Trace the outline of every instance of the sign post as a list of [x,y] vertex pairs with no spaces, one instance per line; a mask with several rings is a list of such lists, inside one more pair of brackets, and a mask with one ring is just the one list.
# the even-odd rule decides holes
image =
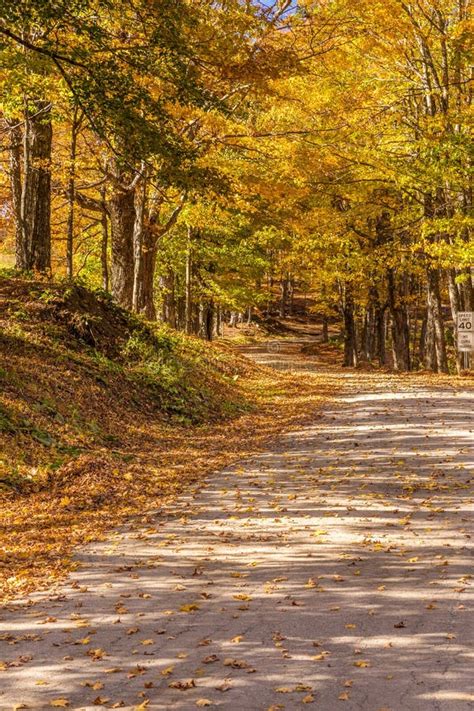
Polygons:
[[457,317],[457,341],[458,351],[465,354],[464,359],[465,363],[464,364],[467,369],[467,365],[468,359],[468,354],[474,351],[474,312],[458,312]]

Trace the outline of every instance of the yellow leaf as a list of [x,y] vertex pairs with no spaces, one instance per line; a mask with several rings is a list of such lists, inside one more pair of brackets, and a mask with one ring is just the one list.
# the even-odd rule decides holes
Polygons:
[[308,704],[314,702],[315,698],[313,694],[308,694],[302,699],[302,703],[304,704]]
[[238,593],[240,594],[234,594],[233,597],[234,599],[239,600],[245,601],[249,601],[253,599],[250,595],[242,593]]
[[366,660],[361,660],[354,662],[353,665],[360,668],[366,668],[370,666],[370,662]]
[[347,692],[343,692],[339,694],[338,699],[344,701],[349,700],[349,693]]
[[52,700],[50,704],[51,706],[56,707],[67,708],[69,705],[69,700],[66,698],[57,698],[59,699]]
[[94,705],[104,705],[110,700],[108,697],[104,697],[98,696],[93,700]]
[[173,665],[164,669],[160,672],[162,676],[168,676],[172,674],[174,670],[174,665]]
[[146,639],[141,641],[141,644],[145,646],[153,645],[154,644],[154,640],[152,639]]
[[196,603],[192,603],[190,604],[186,604],[181,606],[180,609],[181,612],[189,613],[197,610],[200,609],[199,605],[195,604]]
[[324,651],[319,654],[312,656],[312,660],[317,661],[324,661],[326,658],[330,653],[329,651]]
[[207,707],[212,705],[212,703],[209,699],[201,698],[196,701],[196,706],[201,707]]

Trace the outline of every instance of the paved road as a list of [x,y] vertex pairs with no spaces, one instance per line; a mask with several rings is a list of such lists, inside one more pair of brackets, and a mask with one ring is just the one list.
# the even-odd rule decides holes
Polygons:
[[474,399],[472,393],[432,388],[420,381],[367,375],[366,388],[358,375],[345,377],[346,390],[313,425],[287,434],[269,451],[217,474],[205,487],[137,530],[125,527],[104,543],[93,545],[79,554],[82,565],[56,595],[37,594],[29,605],[12,606],[0,613],[1,655],[0,708],[49,709],[52,701],[77,709],[107,707],[190,710],[208,705],[228,710],[260,711],[304,708],[373,711],[462,711],[474,708],[474,639],[472,550]]

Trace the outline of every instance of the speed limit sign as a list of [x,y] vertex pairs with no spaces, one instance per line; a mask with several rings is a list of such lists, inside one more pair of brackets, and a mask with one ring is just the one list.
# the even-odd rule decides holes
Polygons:
[[458,350],[461,352],[469,352],[474,351],[474,312],[458,312],[457,317]]

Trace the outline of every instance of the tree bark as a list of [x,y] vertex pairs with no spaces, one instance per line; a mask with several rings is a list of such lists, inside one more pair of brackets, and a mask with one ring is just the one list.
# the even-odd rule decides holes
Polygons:
[[23,127],[17,122],[10,128],[10,177],[15,224],[16,252],[16,265],[18,269],[27,271],[34,270],[45,272],[51,270],[51,161],[52,139],[51,106],[48,102],[36,101],[32,107],[26,106],[23,115],[24,123]]
[[[454,339],[457,344],[457,313],[462,310],[462,294],[456,280],[456,270],[452,268],[447,270],[448,284],[448,288],[453,326]],[[457,372],[460,373],[462,369],[462,354],[456,350],[456,360]]]
[[28,258],[26,269],[44,272],[51,270],[51,162],[52,140],[51,106],[48,102],[40,101],[35,104],[35,114],[27,122],[28,127],[26,132],[27,152],[29,156],[29,164],[24,175],[24,209],[23,218],[26,228],[28,245],[26,251]]
[[440,285],[439,270],[432,268],[428,268],[427,273],[427,292],[429,315],[429,325],[431,319],[432,330],[434,343],[435,361],[435,367],[432,369],[438,372],[448,373],[448,367],[444,327],[440,289]]
[[405,304],[401,303],[399,294],[397,294],[397,288],[394,269],[387,269],[388,300],[391,317],[391,322],[392,326],[391,330],[392,340],[393,362],[395,370],[400,371],[410,371],[411,367],[410,348],[410,335],[407,310]]
[[193,231],[190,226],[188,229],[188,245],[186,257],[185,293],[185,331],[189,336],[192,332],[192,245]]
[[134,268],[134,257],[133,240],[136,214],[135,207],[135,190],[125,188],[120,185],[116,185],[108,203],[111,227],[111,288],[114,299],[124,308],[131,309],[133,304]]
[[22,208],[22,196],[21,149],[23,137],[20,125],[15,121],[10,130],[9,163],[10,180],[12,199],[12,203],[15,227],[16,266],[20,269],[26,269],[27,260],[27,256],[25,252],[26,243],[23,239]]
[[344,367],[358,367],[357,337],[356,324],[354,312],[354,302],[351,284],[344,284],[343,303],[344,333]]
[[70,161],[68,187],[68,205],[67,228],[67,239],[66,256],[67,278],[72,279],[74,275],[74,229],[75,207],[75,170],[77,146],[78,120],[77,107],[74,111],[71,129]]
[[101,212],[101,261],[102,283],[102,287],[107,293],[109,290],[109,278],[108,255],[108,243],[109,239],[108,222],[108,216],[105,198],[105,190],[104,186],[101,190],[101,202],[100,206]]
[[327,316],[323,316],[322,325],[322,343],[328,343],[329,341],[329,321]]

